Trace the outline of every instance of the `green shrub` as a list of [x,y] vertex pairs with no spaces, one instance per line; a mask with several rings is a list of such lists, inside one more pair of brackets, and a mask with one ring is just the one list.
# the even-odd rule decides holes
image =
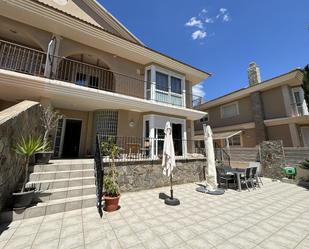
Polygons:
[[307,158],[306,160],[302,162],[300,166],[301,168],[309,170],[309,161]]
[[119,174],[116,168],[115,161],[115,157],[118,156],[119,152],[119,148],[115,142],[112,138],[108,138],[107,142],[103,142],[101,146],[102,146],[103,155],[108,156],[109,156],[109,166],[107,170],[107,174],[106,175],[105,174],[103,179],[104,193],[106,196],[115,197],[119,195],[120,194],[118,182],[118,176]]
[[28,179],[29,161],[31,156],[38,152],[44,151],[47,145],[48,144],[45,144],[42,138],[43,137],[39,137],[31,136],[31,135],[26,139],[22,136],[13,149],[18,154],[25,157],[26,161],[24,167],[24,179],[23,186],[21,192],[24,192],[26,183],[27,183]]

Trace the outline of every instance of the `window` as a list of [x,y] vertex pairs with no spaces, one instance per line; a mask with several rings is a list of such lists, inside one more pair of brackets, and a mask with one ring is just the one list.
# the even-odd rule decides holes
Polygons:
[[209,117],[207,113],[203,118],[200,119],[200,123],[204,123],[209,121]]
[[240,135],[236,135],[232,137],[231,137],[227,140],[229,140],[229,145],[232,146],[241,146],[241,139]]
[[293,96],[294,105],[294,109],[296,109],[296,114],[299,116],[307,115],[309,114],[307,106],[305,100],[304,96],[304,92],[302,88],[300,87],[294,87],[296,88],[292,88]]
[[164,91],[168,91],[168,75],[158,72],[156,72],[156,89]]
[[148,138],[150,133],[149,128],[149,120],[146,120],[145,123],[145,137]]
[[222,106],[221,107],[221,118],[228,118],[233,117],[239,115],[238,101],[233,103]]
[[182,90],[181,92],[181,79],[171,76],[171,92],[179,94],[181,94]]

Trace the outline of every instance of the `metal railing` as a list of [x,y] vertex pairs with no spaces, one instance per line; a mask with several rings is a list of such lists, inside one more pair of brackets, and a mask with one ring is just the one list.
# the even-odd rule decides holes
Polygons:
[[201,97],[177,89],[173,89],[157,84],[154,82],[145,81],[143,76],[134,77],[117,72],[98,66],[63,57],[51,56],[47,58],[47,54],[41,51],[17,44],[2,40],[0,40],[0,68],[41,77],[45,77],[75,84],[80,86],[102,90],[121,94],[147,100],[195,109],[199,109],[202,99]]
[[44,52],[34,49],[23,46],[0,40],[0,68],[27,74],[38,76],[44,76],[46,58],[46,54]]
[[[94,162],[95,180],[96,185],[97,207],[101,218],[103,214],[102,205],[102,194],[104,191],[103,183],[104,179],[104,168],[112,161],[116,163],[116,165],[121,165],[124,163],[134,163],[141,162],[146,165],[152,165],[154,160],[162,160],[162,155],[164,140],[164,138],[127,137],[113,136],[102,134],[97,134],[96,137]],[[204,152],[206,151],[194,147],[196,141],[194,140],[173,139],[176,158],[176,160],[187,159],[206,159]],[[110,144],[117,145],[118,151],[115,156],[115,158],[111,158],[107,153],[107,152],[104,148],[104,144]]]
[[291,104],[291,105],[293,116],[302,116],[309,115],[309,111],[306,105],[305,105],[301,103],[295,103]]
[[215,158],[216,160],[224,166],[231,167],[230,161],[231,161],[229,153],[217,143],[215,142],[214,141]]
[[[97,135],[101,147],[101,151],[102,159],[103,163],[110,162],[111,158],[106,154],[102,148],[102,143],[112,143],[118,146],[118,153],[115,157],[115,162],[145,161],[158,160],[162,159],[163,146],[164,142],[164,137],[160,138],[138,137],[130,137],[112,136],[101,134]],[[184,159],[205,158],[204,150],[195,147],[195,140],[173,139],[174,143],[174,147],[176,159]]]

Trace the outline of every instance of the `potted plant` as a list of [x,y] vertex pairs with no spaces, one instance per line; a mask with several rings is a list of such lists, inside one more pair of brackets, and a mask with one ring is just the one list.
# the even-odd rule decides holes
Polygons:
[[49,161],[54,152],[50,149],[51,140],[50,142],[49,139],[51,130],[52,131],[57,127],[59,119],[63,118],[63,116],[56,111],[53,110],[51,106],[47,106],[49,107],[43,107],[42,110],[42,118],[41,116],[42,125],[44,129],[43,141],[45,145],[45,147],[44,151],[39,152],[35,154],[35,159],[36,163],[41,164],[47,164]]
[[29,165],[30,157],[36,153],[41,151],[45,149],[46,144],[43,141],[41,137],[35,137],[30,135],[26,140],[23,136],[22,136],[20,140],[19,140],[14,148],[14,150],[17,154],[22,156],[25,157],[25,163],[23,166],[23,182],[21,190],[18,192],[13,193],[13,196],[14,208],[24,208],[30,205],[33,199],[35,189],[33,188],[26,188],[26,183],[28,182],[29,174]]
[[102,143],[102,147],[103,153],[104,156],[108,156],[108,165],[107,173],[104,177],[103,182],[104,189],[103,198],[105,202],[105,211],[110,212],[116,211],[118,209],[118,205],[120,197],[120,194],[118,182],[118,172],[116,168],[115,161],[115,157],[119,155],[119,148],[115,142],[110,138],[107,141]]

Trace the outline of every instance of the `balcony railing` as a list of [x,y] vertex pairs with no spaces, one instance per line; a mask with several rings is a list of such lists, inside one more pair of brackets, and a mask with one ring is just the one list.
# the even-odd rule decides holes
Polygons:
[[309,112],[307,106],[304,101],[304,103],[303,104],[299,103],[294,103],[290,106],[292,106],[292,110],[293,116],[302,116],[309,115]]
[[[140,161],[158,160],[162,159],[162,156],[164,140],[163,138],[129,137],[114,136],[110,136],[102,134],[98,134],[97,136],[100,142],[100,148],[103,162],[108,162],[112,159],[107,155],[102,146],[103,143],[108,143],[117,145],[119,151],[115,158],[115,162]],[[174,143],[174,147],[176,159],[201,159],[205,158],[204,150],[195,146],[196,140],[178,139],[173,139]]]
[[[0,68],[41,77],[46,77],[52,79],[63,81],[86,87],[112,92],[157,102],[166,103],[172,105],[185,107],[189,108],[198,109],[202,101],[201,97],[183,92],[173,92],[169,89],[160,87],[160,90],[156,88],[156,83],[145,81],[142,76],[138,77],[134,77],[117,72],[101,67],[85,63],[68,58],[63,57],[51,56],[47,58],[47,54],[41,51],[17,44],[2,40],[0,40]],[[149,95],[149,89],[155,93]]]

